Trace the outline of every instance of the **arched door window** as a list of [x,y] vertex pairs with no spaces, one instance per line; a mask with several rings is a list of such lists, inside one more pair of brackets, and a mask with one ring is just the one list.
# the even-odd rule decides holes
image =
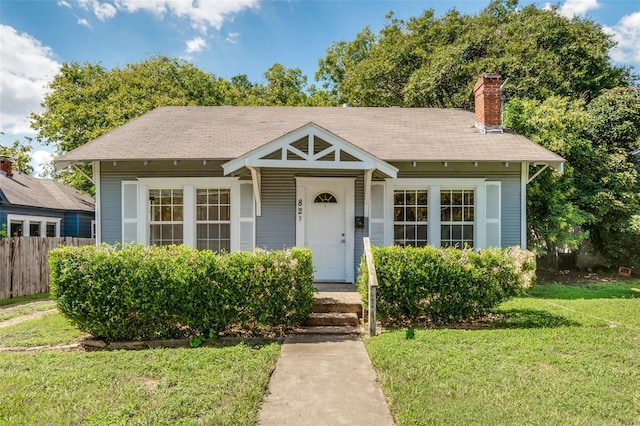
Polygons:
[[328,192],[324,192],[317,195],[316,196],[314,200],[314,203],[337,203],[337,201],[336,197],[332,194]]

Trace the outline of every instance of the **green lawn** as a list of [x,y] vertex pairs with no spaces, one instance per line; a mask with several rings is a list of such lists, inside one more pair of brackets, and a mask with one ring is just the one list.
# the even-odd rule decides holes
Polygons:
[[280,345],[273,343],[258,348],[241,344],[222,348],[204,347],[193,349],[160,349],[137,351],[68,352],[0,353],[0,392],[2,399],[0,406],[0,424],[23,425],[62,424],[90,424],[103,425],[126,424],[255,424],[259,407],[264,396],[267,383],[280,352]]
[[82,337],[89,336],[70,324],[69,321],[57,312],[47,313],[41,318],[26,321],[7,327],[0,328],[0,347],[24,347],[64,345],[76,342]]
[[518,298],[503,304],[500,309],[503,319],[495,324],[474,330],[456,330],[452,329],[416,330],[414,339],[407,341],[405,331],[387,332],[366,342],[372,360],[381,378],[383,388],[399,425],[444,424],[539,424],[640,425],[640,300],[640,281],[628,284],[595,284],[584,286],[540,285],[529,291],[530,297]]
[[[120,424],[254,424],[270,377],[280,353],[280,345],[275,343],[254,346],[242,344],[219,347],[202,347],[195,349],[159,349],[135,351],[66,352],[52,351],[21,353],[0,352],[0,425],[83,424],[109,425]],[[0,329],[0,347],[8,348],[66,344],[78,341],[86,335],[70,325],[58,312]]]

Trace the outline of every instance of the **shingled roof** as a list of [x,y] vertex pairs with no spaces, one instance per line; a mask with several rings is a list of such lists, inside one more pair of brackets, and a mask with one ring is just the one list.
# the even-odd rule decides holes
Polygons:
[[58,167],[65,167],[73,163],[98,161],[157,160],[231,160],[272,141],[309,123],[314,123],[384,161],[436,161],[537,162],[558,165],[565,161],[560,156],[511,131],[483,133],[474,126],[474,113],[466,110],[429,108],[281,107],[246,107],[223,106],[219,107],[164,107],[158,108],[58,158],[56,162]]
[[0,172],[0,202],[13,205],[61,210],[94,212],[94,200],[90,196],[83,194],[72,188],[50,179],[39,179],[23,174],[15,173],[10,177]]

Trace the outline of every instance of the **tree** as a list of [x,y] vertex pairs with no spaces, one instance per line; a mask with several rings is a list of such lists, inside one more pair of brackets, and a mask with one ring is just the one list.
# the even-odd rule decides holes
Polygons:
[[628,84],[631,79],[630,70],[613,66],[609,61],[608,51],[615,44],[596,22],[579,18],[569,20],[558,14],[555,9],[543,10],[530,5],[520,9],[516,0],[493,1],[485,10],[474,16],[464,15],[453,9],[442,17],[436,18],[433,10],[427,10],[420,16],[403,21],[388,14],[388,23],[376,37],[367,27],[351,42],[335,42],[327,51],[326,57],[320,60],[316,78],[324,78],[326,87],[331,89],[341,101],[363,106],[449,107],[470,108],[472,100],[472,87],[479,75],[485,72],[497,72],[510,79],[504,89],[507,96],[542,100],[552,95],[592,99],[605,89]]
[[38,132],[37,139],[46,144],[54,144],[58,153],[67,152],[159,106],[196,105],[217,105],[223,102],[217,91],[218,80],[213,76],[203,72],[187,62],[164,56],[153,56],[142,62],[108,70],[97,64],[86,63],[82,65],[76,62],[63,64],[60,71],[54,78],[50,86],[51,92],[45,96],[42,113],[33,113],[31,127]]
[[587,105],[584,101],[552,96],[543,102],[531,100],[513,100],[507,103],[504,122],[510,127],[564,157],[568,162],[563,175],[546,171],[530,184],[528,190],[529,205],[528,218],[534,237],[532,242],[541,248],[551,250],[557,245],[573,247],[583,235],[572,233],[579,224],[588,233],[595,249],[606,257],[611,264],[630,265],[640,261],[640,226],[640,178],[635,157],[630,153],[640,146],[640,92],[632,86],[605,91]]
[[286,68],[277,62],[265,72],[264,76],[267,82],[267,84],[259,88],[260,102],[258,103],[262,105],[283,106],[297,106],[304,105],[306,101],[306,95],[304,91],[307,80],[306,76],[304,76],[299,68]]
[[20,173],[29,175],[33,175],[34,171],[33,166],[30,164],[32,147],[30,144],[31,138],[26,137],[26,142],[22,142],[18,140],[14,140],[11,145],[6,146],[0,143],[0,156],[6,156],[10,158],[13,164],[13,168]]
[[[582,130],[587,124],[583,101],[557,97],[552,97],[543,102],[532,100],[514,99],[507,103],[504,115],[505,125],[528,137],[535,142],[557,153],[569,161],[565,165],[563,173],[548,169],[536,177],[527,187],[527,222],[529,230],[529,248],[542,253],[555,253],[558,248],[566,247],[574,249],[588,236],[588,232],[575,232],[592,217],[576,203],[575,175],[580,172],[574,162],[569,160],[590,150],[590,143],[581,136]],[[537,170],[532,166],[530,171],[531,175]]]
[[[65,63],[50,85],[51,91],[46,95],[42,106],[44,112],[31,114],[31,127],[36,130],[38,140],[45,144],[54,144],[57,154],[65,153],[94,139],[159,106],[198,105],[218,105],[223,103],[222,90],[218,90],[222,85],[220,80],[184,61],[164,56],[153,56],[142,62],[108,70],[98,64]],[[57,174],[58,179],[82,191],[92,193],[93,185],[80,173],[70,170]],[[91,177],[91,167],[83,166],[84,173]]]

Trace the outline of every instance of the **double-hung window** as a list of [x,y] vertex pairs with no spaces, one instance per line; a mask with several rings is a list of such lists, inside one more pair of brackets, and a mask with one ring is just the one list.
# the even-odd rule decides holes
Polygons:
[[183,241],[183,224],[184,218],[183,189],[149,189],[149,197],[151,216],[149,223],[150,227],[150,245],[162,245],[181,244]]
[[441,246],[446,247],[469,248],[474,247],[475,202],[475,189],[441,189],[440,194],[440,212],[441,234]]
[[224,251],[229,252],[231,247],[231,193],[230,189],[196,189],[196,205],[197,249],[207,249],[218,252]]
[[428,193],[426,189],[400,189],[394,191],[394,245],[420,247],[428,245]]

